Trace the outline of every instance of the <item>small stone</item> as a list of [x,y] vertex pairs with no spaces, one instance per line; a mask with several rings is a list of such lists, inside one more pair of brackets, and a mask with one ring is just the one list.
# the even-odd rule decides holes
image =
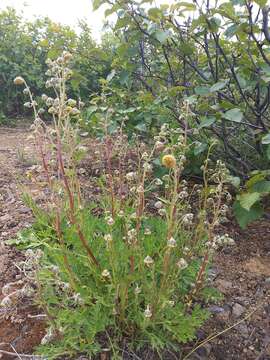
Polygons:
[[241,305],[237,303],[236,302],[233,306],[232,311],[233,316],[237,318],[238,318],[245,312],[245,308]]
[[224,323],[228,322],[231,315],[231,307],[229,305],[225,304],[223,307],[223,311],[221,312],[217,312],[215,315],[216,319],[222,323]]
[[210,352],[211,354],[211,349],[212,349],[210,344],[208,343],[204,345],[199,348],[196,352],[196,353],[199,357],[200,360],[207,360],[209,357]]
[[210,306],[208,309],[211,313],[215,314],[224,312],[225,311],[224,308],[214,305]]
[[200,339],[200,341],[205,339],[206,338],[206,334],[205,333],[202,329],[198,329],[196,332],[196,336],[199,341]]
[[232,282],[222,279],[218,279],[216,282],[216,284],[218,288],[222,293],[226,293],[233,287]]
[[86,137],[90,134],[88,132],[84,132],[79,134],[81,135],[79,136],[84,137]]
[[82,175],[86,173],[86,169],[82,168],[81,168],[78,170],[79,174],[83,174]]
[[19,210],[19,211],[21,214],[25,214],[31,212],[31,209],[27,207],[21,207]]
[[239,332],[242,337],[247,338],[249,337],[249,331],[248,326],[244,323],[237,325],[236,328],[238,332]]
[[0,217],[0,222],[4,223],[8,222],[12,220],[12,217],[10,215],[6,214]]
[[213,267],[214,268],[210,268],[207,275],[208,275],[208,277],[210,281],[214,281],[218,275],[219,274],[219,270],[218,269]]

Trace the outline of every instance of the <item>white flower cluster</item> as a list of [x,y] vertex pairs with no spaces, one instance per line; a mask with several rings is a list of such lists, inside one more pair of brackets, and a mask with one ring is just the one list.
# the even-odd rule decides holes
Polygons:
[[154,264],[154,260],[149,256],[150,255],[146,256],[144,260],[144,264],[148,267],[149,267]]
[[180,258],[176,265],[177,265],[177,267],[181,270],[183,270],[188,267],[188,263],[187,262],[184,258]]
[[2,293],[4,296],[0,304],[0,306],[6,307],[10,307],[14,305],[21,299],[34,296],[35,292],[34,288],[35,286],[35,272],[39,265],[40,260],[44,253],[39,249],[34,252],[32,249],[28,249],[25,253],[25,260],[16,265],[21,270],[21,274],[24,275],[23,279],[18,281],[9,283],[5,285],[2,289]]
[[177,242],[176,241],[172,236],[169,240],[168,238],[167,244],[168,248],[174,248],[177,246]]
[[151,306],[148,304],[144,312],[144,313],[145,318],[149,318],[148,319],[152,317],[152,315]]
[[226,234],[222,235],[218,235],[214,237],[213,242],[215,242],[217,244],[221,246],[223,245],[227,245],[231,246],[235,245],[235,240],[228,235],[229,234]]
[[235,245],[235,243],[234,239],[229,236],[228,234],[223,234],[225,235],[216,235],[213,239],[212,241],[208,241],[206,244],[206,247],[207,245],[209,249],[213,250],[217,250],[219,247],[224,246],[231,246]]
[[188,213],[186,214],[182,217],[182,221],[184,225],[190,225],[188,226],[192,225],[194,217],[194,214],[192,213]]

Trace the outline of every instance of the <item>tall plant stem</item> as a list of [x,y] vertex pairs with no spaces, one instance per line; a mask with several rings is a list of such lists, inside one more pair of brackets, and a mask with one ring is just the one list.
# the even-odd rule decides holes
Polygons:
[[59,166],[60,173],[62,177],[64,183],[65,189],[67,193],[69,201],[70,213],[70,219],[71,223],[75,226],[78,236],[90,259],[98,268],[99,264],[91,249],[88,244],[82,231],[79,224],[78,224],[75,213],[75,204],[74,197],[70,188],[69,182],[65,172],[62,154],[61,145],[60,135],[58,132],[57,147],[57,154]]

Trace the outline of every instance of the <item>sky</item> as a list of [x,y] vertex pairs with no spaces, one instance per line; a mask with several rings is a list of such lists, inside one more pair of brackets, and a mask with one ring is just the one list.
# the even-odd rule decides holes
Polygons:
[[53,21],[76,27],[78,19],[86,19],[91,28],[92,28],[93,36],[98,39],[103,23],[104,18],[102,9],[94,12],[92,9],[91,0],[22,0],[0,0],[0,9],[3,9],[9,6],[13,7],[19,11],[23,10],[25,17],[29,19],[39,15],[45,16],[49,16]]
[[[0,9],[3,9],[9,6],[13,7],[19,11],[23,10],[25,17],[29,19],[39,15],[45,16],[49,16],[53,21],[76,27],[78,19],[86,19],[92,30],[93,37],[100,40],[100,35],[103,25],[104,17],[103,13],[105,8],[102,8],[94,12],[92,9],[91,0],[0,0]],[[174,0],[156,0],[157,3],[172,3]]]

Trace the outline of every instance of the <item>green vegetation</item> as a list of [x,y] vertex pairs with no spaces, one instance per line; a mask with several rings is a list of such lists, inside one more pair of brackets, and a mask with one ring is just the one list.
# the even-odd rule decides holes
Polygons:
[[[77,353],[94,354],[101,351],[103,346],[109,347],[114,358],[119,358],[124,341],[130,353],[148,347],[160,353],[164,349],[177,351],[178,345],[193,339],[197,329],[209,317],[204,305],[219,295],[207,285],[208,266],[215,249],[223,245],[233,245],[234,241],[227,235],[220,236],[215,233],[222,217],[226,216],[231,197],[226,188],[229,174],[224,164],[219,160],[211,167],[209,156],[213,143],[202,167],[204,183],[190,187],[182,177],[187,160],[186,155],[193,144],[187,141],[187,134],[179,128],[170,128],[168,124],[163,124],[151,147],[137,138],[128,143],[122,128],[118,127],[112,136],[109,132],[111,112],[109,108],[103,123],[104,136],[95,149],[96,160],[95,164],[101,171],[100,175],[91,179],[92,183],[100,188],[100,193],[93,204],[87,206],[82,197],[77,165],[86,149],[78,142],[77,127],[71,124],[81,115],[76,100],[66,97],[67,85],[72,76],[69,66],[73,56],[68,51],[64,53],[54,61],[48,59],[49,75],[47,82],[55,91],[55,99],[43,94],[42,98],[53,121],[53,126],[46,126],[39,116],[40,110],[29,87],[22,77],[16,77],[13,82],[18,86],[25,85],[24,92],[28,94],[35,118],[32,128],[49,194],[46,204],[47,212],[39,208],[26,193],[25,199],[35,215],[37,222],[32,229],[26,230],[16,242],[22,247],[27,249],[24,270],[28,275],[21,293],[32,294],[33,288],[37,288],[36,299],[46,315],[49,327],[39,350],[50,360],[66,354],[72,358]],[[155,170],[159,171],[162,166],[164,175],[160,178],[155,175]],[[12,298],[7,294],[2,303],[12,302]],[[131,146],[136,149],[132,153]]]
[[0,55],[0,123],[3,116],[8,117],[29,114],[23,107],[24,97],[22,93],[17,90],[13,83],[13,79],[19,75],[23,76],[28,82],[36,96],[40,96],[46,89],[45,83],[46,77],[45,73],[47,67],[45,62],[47,58],[56,59],[65,49],[74,52],[73,65],[73,77],[69,91],[71,96],[76,96],[83,100],[87,100],[90,94],[99,90],[99,78],[106,77],[110,70],[110,65],[112,60],[110,51],[104,51],[101,46],[97,45],[92,38],[90,29],[86,23],[81,22],[79,35],[69,27],[54,23],[49,18],[40,18],[32,22],[27,22],[11,8],[8,8],[0,13]]
[[[228,188],[236,192],[232,208],[241,228],[263,215],[264,200],[269,194],[270,135],[269,130],[270,80],[270,37],[268,27],[269,10],[264,0],[249,1],[235,0],[213,5],[208,2],[175,2],[170,5],[153,6],[153,0],[93,0],[94,9],[106,4],[106,16],[116,18],[111,32],[104,35],[100,46],[96,44],[87,25],[81,22],[79,35],[68,27],[55,24],[46,18],[27,23],[10,8],[0,14],[0,83],[0,122],[10,115],[35,113],[32,129],[48,196],[43,210],[26,194],[26,202],[33,210],[37,221],[32,228],[23,232],[15,242],[20,247],[27,250],[24,270],[28,275],[20,295],[32,294],[46,315],[48,330],[38,351],[49,359],[80,354],[96,354],[108,347],[114,359],[120,358],[122,349],[132,354],[151,347],[159,357],[166,348],[177,353],[182,344],[193,339],[196,331],[207,318],[206,304],[219,296],[206,280],[213,253],[221,246],[235,244],[229,235],[218,234],[220,224],[227,221],[232,199]],[[92,176],[88,181],[98,192],[90,203],[85,203],[79,173],[82,159],[90,152],[92,156],[88,164]],[[85,145],[82,139],[85,135],[93,138],[94,146]],[[1,303],[10,304],[13,300],[8,293]],[[190,175],[198,182],[186,182]]]

